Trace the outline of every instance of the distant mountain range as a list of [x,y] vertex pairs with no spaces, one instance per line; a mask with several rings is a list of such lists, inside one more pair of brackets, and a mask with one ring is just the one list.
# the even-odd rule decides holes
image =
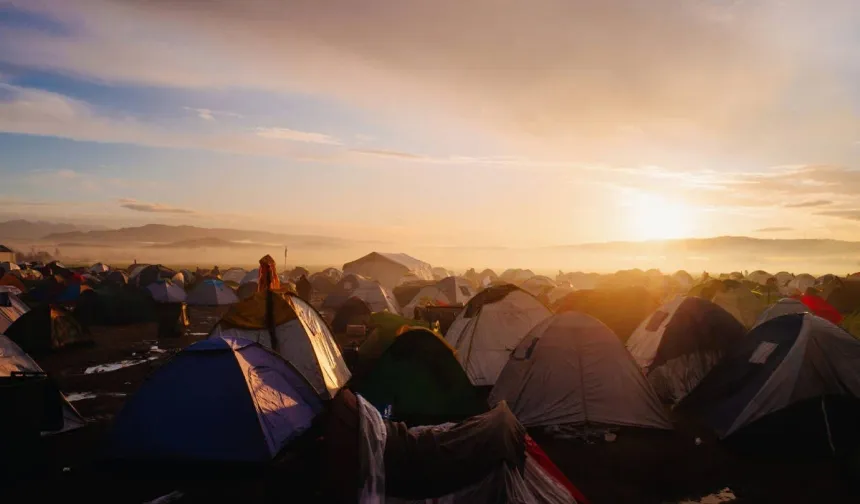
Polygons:
[[11,220],[13,221],[0,222],[0,243],[7,241],[36,240],[41,239],[46,236],[59,233],[65,233],[87,231],[98,229],[108,229],[102,226],[87,226],[65,223],[54,223],[41,221]]
[[109,230],[73,231],[52,233],[41,237],[44,241],[60,243],[92,244],[117,243],[129,244],[134,243],[157,246],[196,248],[207,246],[211,247],[228,246],[240,246],[244,243],[273,246],[290,245],[299,245],[307,247],[337,247],[346,245],[350,242],[339,238],[309,235],[295,235],[274,233],[263,231],[245,230],[222,228],[206,228],[191,226],[174,226],[158,224],[150,224],[138,227],[132,227]]
[[214,248],[260,248],[261,244],[257,243],[239,242],[234,242],[225,240],[218,238],[199,238],[201,239],[184,240],[166,244],[158,244],[150,245],[149,248],[174,249],[191,249]]

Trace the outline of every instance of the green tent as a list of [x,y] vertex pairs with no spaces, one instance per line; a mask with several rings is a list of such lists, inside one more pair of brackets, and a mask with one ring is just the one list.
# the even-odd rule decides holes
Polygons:
[[[392,419],[412,425],[429,425],[461,420],[487,410],[486,403],[480,400],[452,350],[438,335],[425,328],[412,328],[395,337],[368,372],[356,378],[352,388],[370,402],[383,413],[390,406]],[[385,343],[378,341],[374,345],[381,345]]]

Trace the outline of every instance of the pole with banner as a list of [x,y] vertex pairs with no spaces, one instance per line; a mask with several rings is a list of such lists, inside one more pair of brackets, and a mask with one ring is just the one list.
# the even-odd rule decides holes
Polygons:
[[285,272],[286,272],[287,264],[288,248],[289,247],[285,246],[284,251],[284,262],[283,267]]

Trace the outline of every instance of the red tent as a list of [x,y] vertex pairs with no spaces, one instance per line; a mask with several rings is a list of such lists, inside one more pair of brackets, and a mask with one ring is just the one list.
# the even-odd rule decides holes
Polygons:
[[835,308],[825,300],[815,295],[804,295],[799,297],[800,301],[809,308],[812,313],[833,323],[838,325],[842,322],[843,317],[836,308]]

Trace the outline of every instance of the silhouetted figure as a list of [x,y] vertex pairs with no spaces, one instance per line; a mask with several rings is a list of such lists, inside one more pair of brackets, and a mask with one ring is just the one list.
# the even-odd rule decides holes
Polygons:
[[312,291],[312,284],[305,275],[302,275],[296,283],[296,290],[299,297],[310,303],[311,299]]

